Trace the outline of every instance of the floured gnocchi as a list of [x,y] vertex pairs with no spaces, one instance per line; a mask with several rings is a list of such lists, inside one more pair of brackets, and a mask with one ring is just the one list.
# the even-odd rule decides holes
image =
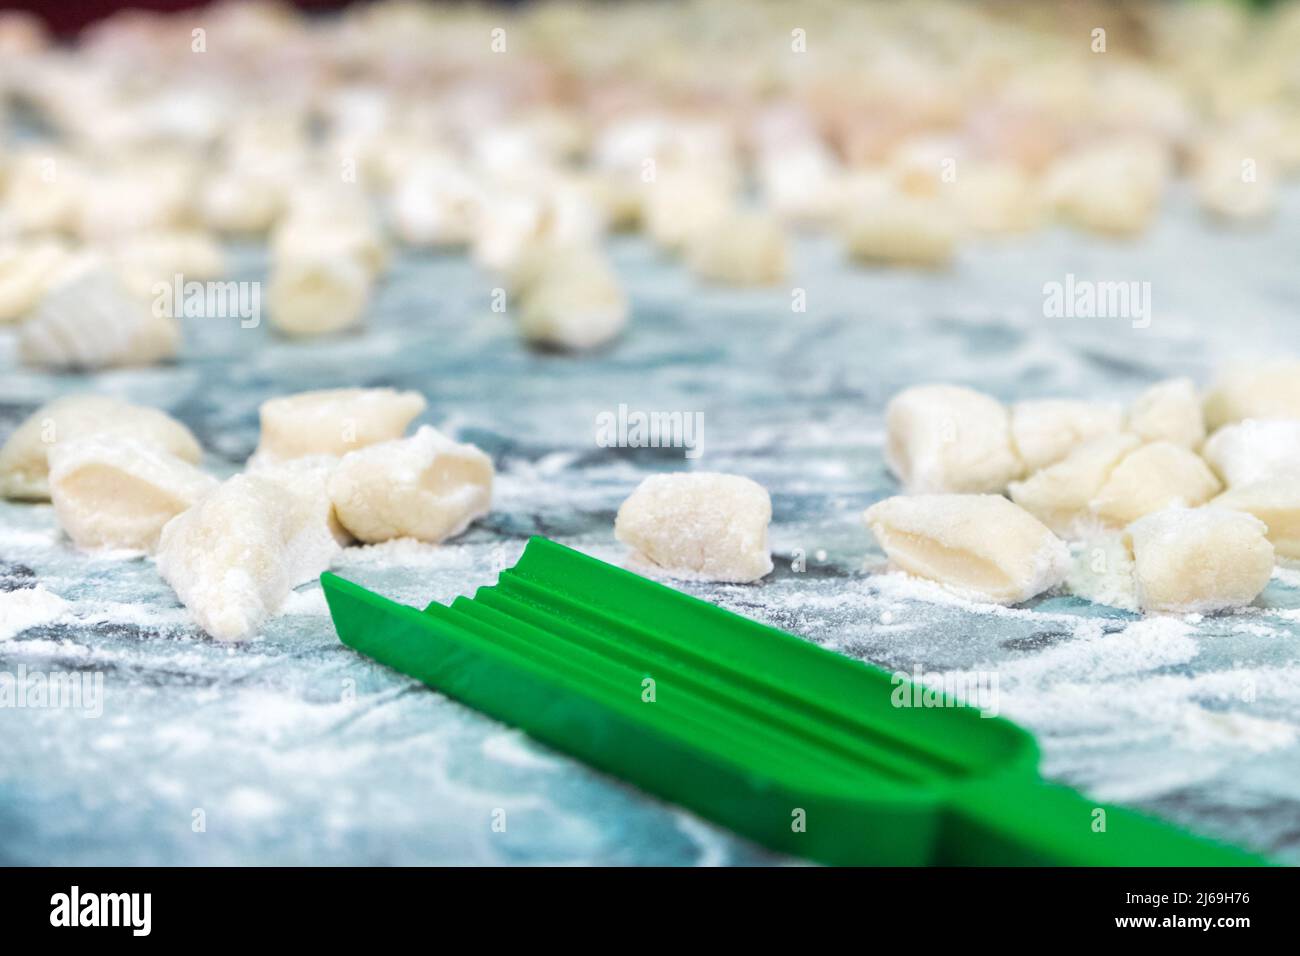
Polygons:
[[892,497],[867,508],[863,519],[892,564],[907,572],[939,583],[960,595],[1000,604],[1018,604],[1063,582],[1070,567],[1070,554],[1064,543],[1030,513],[1000,495],[964,495],[942,494]]
[[1252,514],[1215,507],[1191,509],[1173,508],[1153,512],[1132,523],[1125,531],[1125,540],[1133,553],[1138,602],[1143,610],[1173,613],[1210,612],[1250,604],[1267,585],[1274,567],[1274,548],[1266,536],[1266,525]]
[[629,307],[626,295],[613,274],[607,271],[581,271],[565,268],[541,277],[524,296],[519,315],[519,327],[525,339],[536,344],[557,349],[582,350],[597,348],[615,339],[627,323]]
[[1259,420],[1249,419],[1222,428],[1215,432],[1202,448],[1202,455],[1229,487],[1236,487],[1268,479],[1286,477],[1300,484],[1300,420]]
[[78,547],[89,550],[103,548],[154,551],[165,523],[216,487],[217,481],[188,462],[154,445],[117,434],[101,433],[60,442],[51,448],[49,479],[54,510],[62,528]]
[[20,424],[0,449],[0,497],[37,501],[50,500],[49,454],[58,443],[97,434],[106,434],[150,445],[191,464],[199,463],[202,453],[198,441],[185,426],[158,409],[133,405],[111,397],[92,395],[73,395],[57,399],[40,408]]
[[877,201],[865,204],[847,219],[844,234],[846,248],[852,257],[863,262],[933,268],[946,265],[953,257],[958,236],[955,216],[942,200],[896,194],[882,197]]
[[354,539],[339,521],[328,492],[328,479],[340,460],[330,455],[312,455],[303,457],[280,460],[264,458],[255,458],[249,462],[248,474],[276,482],[295,496],[306,501],[316,512],[335,540],[342,546],[353,543]]
[[1074,448],[1098,436],[1120,432],[1124,423],[1123,411],[1118,405],[1065,399],[1022,400],[1011,406],[1011,430],[1014,449],[1030,474],[1064,459]]
[[220,641],[240,641],[250,637],[281,604],[292,588],[313,579],[326,569],[339,547],[308,500],[296,496],[276,482],[252,475],[235,475],[168,522],[162,530],[157,557],[158,569],[202,629]]
[[52,238],[7,244],[0,247],[0,324],[17,321],[32,311],[42,298],[50,282],[70,256],[65,244]]
[[743,476],[706,472],[653,475],[643,480],[619,508],[615,522],[615,537],[632,549],[632,563],[651,567],[671,576],[740,583],[757,581],[773,569],[768,541],[771,506],[769,493],[757,483]]
[[372,279],[371,272],[360,258],[343,252],[315,251],[277,259],[273,266],[267,291],[267,303],[270,322],[278,330],[290,336],[301,337],[336,333],[360,324],[370,297]]
[[268,400],[260,408],[260,440],[254,459],[259,463],[319,455],[338,457],[368,445],[401,437],[412,420],[426,408],[425,399],[416,392],[382,388],[346,388],[310,391]]
[[909,493],[968,492],[1000,492],[1024,470],[1013,448],[1010,416],[1006,408],[994,398],[969,388],[949,385],[925,385],[904,389],[889,402],[886,411],[887,440],[886,461]]
[[1224,370],[1204,397],[1203,406],[1207,428],[1212,432],[1225,425],[1248,419],[1300,419],[1300,359],[1276,359],[1250,364],[1233,365]]
[[1221,484],[1201,458],[1187,449],[1164,440],[1144,445],[1128,454],[1113,469],[1088,506],[1103,523],[1121,527],[1149,513],[1175,505],[1194,507],[1207,501],[1221,490]]
[[1012,500],[1027,510],[1055,532],[1066,537],[1076,536],[1095,520],[1090,509],[1090,504],[1118,465],[1127,455],[1141,445],[1141,440],[1130,433],[1118,433],[1098,437],[1082,444],[1061,461],[1034,473],[1023,481],[1010,483],[1008,491]]
[[1182,378],[1159,383],[1143,392],[1134,402],[1129,411],[1128,429],[1147,442],[1166,441],[1192,449],[1198,448],[1206,435],[1200,400],[1190,379]]
[[1300,558],[1300,477],[1291,476],[1280,478],[1266,478],[1250,483],[1233,487],[1212,500],[1211,505],[1252,514],[1266,525],[1268,538],[1272,543],[1277,555],[1291,559]]
[[688,242],[687,255],[690,267],[697,276],[710,281],[735,285],[763,285],[778,282],[785,277],[787,266],[787,252],[785,235],[778,221],[772,216],[754,213],[727,216],[698,231]]
[[457,443],[430,426],[423,426],[410,438],[377,443],[345,455],[327,479],[328,492],[340,524],[357,539],[371,544],[405,536],[436,544],[462,533],[471,522],[489,512],[494,471],[490,457],[473,445]]

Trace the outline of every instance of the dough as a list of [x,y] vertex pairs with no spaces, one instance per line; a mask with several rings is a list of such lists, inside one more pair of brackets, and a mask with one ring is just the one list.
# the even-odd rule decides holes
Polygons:
[[110,548],[155,551],[162,528],[167,522],[217,486],[217,481],[190,463],[154,445],[112,433],[100,433],[60,442],[51,448],[49,478],[53,505],[60,525],[77,546],[84,549]]
[[1153,144],[1118,143],[1089,147],[1069,154],[1055,162],[1046,174],[1044,190],[1049,202],[1062,219],[1081,229],[1108,235],[1132,235],[1145,230],[1157,212],[1168,173],[1168,157],[1164,149]]
[[1072,555],[1072,566],[1066,581],[1066,587],[1071,594],[1089,601],[1134,612],[1140,611],[1136,590],[1135,570],[1133,556],[1121,532],[1103,532],[1082,543],[1078,551]]
[[1112,471],[1090,504],[1090,509],[1104,522],[1114,526],[1123,526],[1149,513],[1175,505],[1194,507],[1207,501],[1221,490],[1221,484],[1201,458],[1187,449],[1169,442],[1162,441],[1145,445],[1128,454]]
[[970,492],[1000,492],[1024,470],[1012,446],[1010,419],[1007,409],[994,398],[965,387],[949,385],[925,385],[908,388],[896,395],[886,407],[887,446],[885,452],[887,463],[909,493]]
[[456,443],[430,426],[422,426],[412,437],[375,444],[344,456],[327,480],[327,487],[340,523],[360,541],[371,543],[407,536],[436,544],[462,533],[472,521],[489,512],[494,471],[490,457],[472,445]]
[[328,479],[338,465],[339,459],[328,455],[313,455],[299,458],[276,460],[264,458],[255,458],[249,461],[248,474],[276,482],[291,493],[307,502],[315,511],[334,539],[342,546],[352,544],[355,540],[339,521],[328,492]]
[[1043,222],[1045,211],[1039,186],[1017,167],[1009,163],[982,163],[965,160],[959,164],[956,180],[951,184],[954,207],[959,220],[976,233],[995,235],[1022,233],[1039,227]]
[[1248,420],[1220,428],[1204,445],[1201,454],[1230,488],[1267,479],[1287,476],[1300,484],[1300,420]]
[[250,235],[261,235],[268,232],[282,212],[284,200],[284,184],[279,178],[248,170],[231,169],[219,171],[203,183],[198,199],[199,215],[202,224],[223,233]]
[[606,256],[597,246],[588,243],[562,244],[545,242],[532,245],[524,250],[506,274],[506,287],[510,296],[521,300],[552,276],[583,273],[602,277],[602,281],[616,281],[611,264]]
[[1032,473],[1064,459],[1074,448],[1096,437],[1119,432],[1123,428],[1124,416],[1119,405],[1064,399],[1043,399],[1017,402],[1011,406],[1011,429],[1014,448],[1028,472]]
[[902,570],[939,583],[961,595],[1000,604],[1018,604],[1061,583],[1069,570],[1070,554],[1064,543],[1028,512],[999,495],[938,494],[894,497],[881,501],[864,511],[864,521],[891,562]]
[[369,219],[342,212],[336,219],[319,210],[288,217],[275,227],[269,242],[274,263],[315,262],[353,260],[360,262],[371,279],[375,279],[387,269],[389,255],[388,247]]
[[785,276],[787,268],[787,252],[785,235],[778,221],[769,215],[757,213],[730,215],[702,229],[691,238],[688,244],[688,259],[692,271],[702,279],[733,285],[765,285],[780,282]]
[[66,246],[60,241],[49,239],[40,239],[0,246],[0,324],[14,322],[26,316],[38,303],[61,266],[67,263],[69,254]]
[[646,233],[655,244],[668,251],[681,251],[699,233],[726,217],[734,207],[732,183],[728,172],[710,172],[698,173],[679,170],[661,170],[655,181],[644,184],[643,220]]
[[29,318],[19,327],[19,355],[26,364],[57,369],[90,370],[112,367],[150,365],[175,356],[180,343],[180,326],[172,318],[156,314],[147,300],[131,295],[119,275],[98,257],[87,257],[61,271]]
[[849,254],[856,259],[870,263],[923,267],[938,267],[946,265],[952,259],[957,239],[956,221],[949,207],[942,200],[891,194],[864,204],[849,217],[845,230],[845,241]]
[[1293,475],[1285,478],[1267,478],[1231,488],[1211,501],[1211,506],[1251,513],[1267,525],[1267,536],[1279,556],[1293,559],[1300,558],[1300,479]]
[[390,200],[391,217],[394,230],[399,238],[409,245],[440,248],[466,247],[472,242],[483,199],[479,186],[452,157],[421,161],[402,177],[393,190]]
[[671,576],[740,583],[754,582],[773,570],[768,540],[771,506],[769,492],[752,480],[737,475],[703,472],[657,474],[643,480],[619,508],[615,522],[615,537],[633,550],[632,562],[650,565]]
[[413,391],[400,392],[390,388],[347,388],[311,391],[268,400],[260,408],[260,440],[255,456],[257,463],[320,455],[339,457],[368,445],[401,437],[412,420],[426,408],[425,398]]
[[138,234],[114,244],[115,258],[128,289],[139,296],[151,301],[155,295],[155,285],[165,283],[170,290],[179,275],[183,282],[218,280],[226,273],[225,257],[220,246],[212,236],[200,231],[173,230]]
[[542,277],[524,296],[519,315],[520,330],[527,341],[540,345],[561,349],[580,350],[596,348],[615,339],[627,323],[629,308],[627,298],[615,276],[608,272],[565,268]]
[[1249,418],[1264,419],[1300,419],[1300,359],[1278,359],[1231,366],[1225,369],[1205,397],[1203,405],[1207,428],[1212,432],[1225,425]]
[[[1276,165],[1271,156],[1262,156],[1256,143],[1224,141],[1206,144],[1195,158],[1193,182],[1197,198],[1202,208],[1212,216],[1225,222],[1247,223],[1265,220],[1275,212],[1278,203]],[[1248,158],[1254,162],[1253,178],[1245,178],[1243,164]]]
[[37,501],[50,500],[48,454],[56,443],[102,433],[148,444],[192,464],[199,463],[202,453],[198,441],[185,426],[158,409],[132,405],[108,396],[74,395],[58,399],[43,406],[21,423],[0,449],[0,497]]
[[1129,413],[1128,429],[1147,442],[1166,441],[1192,449],[1198,448],[1205,437],[1205,426],[1199,398],[1190,379],[1182,378],[1160,383],[1144,391],[1134,402]]
[[1266,587],[1274,567],[1274,550],[1267,538],[1265,524],[1250,514],[1215,507],[1190,509],[1172,508],[1154,512],[1129,525],[1124,536],[1134,556],[1138,601],[1144,611],[1176,613],[1202,613],[1247,605]]
[[324,572],[339,548],[310,504],[269,479],[239,474],[226,481],[192,507],[173,518],[162,530],[157,559],[158,569],[204,631],[221,641],[241,641],[252,635],[271,613],[277,610],[291,589]]
[[341,250],[333,251],[321,249],[278,258],[273,266],[267,291],[267,303],[270,322],[278,330],[290,336],[301,337],[339,332],[359,324],[369,301],[373,274],[360,258]]
[[1125,456],[1141,445],[1140,439],[1129,433],[1117,433],[1092,439],[1079,446],[1063,460],[1031,475],[1024,481],[1011,483],[1008,490],[1012,500],[1023,507],[1058,534],[1069,537],[1076,537],[1094,520],[1088,506]]

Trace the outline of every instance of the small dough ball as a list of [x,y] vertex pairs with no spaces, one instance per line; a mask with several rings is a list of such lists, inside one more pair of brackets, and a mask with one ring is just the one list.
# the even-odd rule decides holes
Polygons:
[[355,542],[353,537],[340,523],[328,493],[328,478],[338,464],[339,458],[326,455],[314,455],[298,458],[279,460],[264,458],[253,458],[248,464],[248,473],[276,482],[299,498],[305,499],[318,515],[336,541],[343,547]]
[[1181,378],[1160,383],[1146,390],[1134,402],[1129,413],[1128,429],[1147,442],[1166,441],[1191,449],[1198,448],[1205,437],[1205,426],[1200,402],[1191,379]]
[[286,490],[277,482],[251,475],[235,475],[166,524],[162,531],[157,556],[158,569],[202,629],[220,641],[241,641],[251,636],[270,614],[277,610],[291,589],[316,577],[327,568],[339,549],[310,503]]
[[1274,213],[1278,203],[1277,164],[1271,156],[1261,155],[1257,144],[1224,141],[1208,144],[1195,156],[1193,181],[1197,198],[1202,208],[1213,217],[1223,222],[1238,223],[1252,223],[1267,219]]
[[1146,514],[1172,506],[1193,507],[1204,503],[1220,491],[1222,486],[1210,469],[1199,456],[1185,448],[1165,441],[1145,445],[1131,452],[1114,468],[1090,505],[1091,510],[1104,522],[1116,526],[1124,526]]
[[390,388],[347,388],[310,391],[269,400],[260,407],[260,440],[255,456],[259,463],[319,455],[338,457],[368,445],[401,437],[412,420],[426,408],[425,398],[413,391],[400,392]]
[[732,183],[727,173],[672,171],[660,171],[655,181],[646,185],[643,209],[643,219],[646,233],[657,246],[670,251],[679,251],[686,247],[696,235],[709,228],[715,223],[726,218],[734,206]]
[[855,259],[869,263],[931,268],[946,266],[952,259],[957,240],[955,217],[945,203],[938,199],[891,194],[866,203],[847,218],[844,237],[848,252]]
[[494,471],[491,459],[474,445],[457,443],[430,426],[422,426],[412,437],[379,443],[345,455],[326,481],[340,523],[361,542],[373,543],[405,536],[436,544],[462,533],[471,522],[489,512]]
[[1256,420],[1250,419],[1218,429],[1202,448],[1202,455],[1229,487],[1235,487],[1273,478],[1289,477],[1293,481],[1300,482],[1300,420]]
[[277,259],[272,269],[267,292],[267,302],[271,324],[286,335],[302,337],[334,333],[353,327],[360,323],[369,300],[372,281],[372,272],[361,259],[345,252],[315,251]]
[[537,345],[568,350],[583,350],[596,348],[615,339],[627,323],[629,308],[627,298],[617,279],[609,272],[581,271],[567,268],[541,278],[523,298],[519,316],[520,329],[525,339]]
[[184,284],[193,281],[201,282],[219,279],[226,271],[225,257],[220,246],[211,235],[196,230],[173,230],[143,233],[128,237],[115,244],[115,257],[128,289],[138,296],[153,300],[158,284],[164,284],[170,289],[179,277]]
[[151,445],[191,464],[199,463],[202,453],[199,443],[185,426],[159,409],[132,405],[108,396],[74,395],[60,398],[40,408],[20,424],[0,449],[0,497],[36,501],[50,500],[49,455],[55,444],[97,434],[108,434]]
[[1229,367],[1223,372],[1204,398],[1204,411],[1207,428],[1212,432],[1225,425],[1249,418],[1262,419],[1300,419],[1300,359],[1281,359]]
[[382,236],[369,219],[342,211],[335,217],[320,218],[332,210],[313,210],[284,220],[275,227],[269,242],[274,263],[322,263],[353,260],[359,262],[372,280],[381,275],[388,266],[389,250]]
[[1023,481],[1010,483],[1008,491],[1012,500],[1023,507],[1058,534],[1068,537],[1078,536],[1087,525],[1096,522],[1089,509],[1090,503],[1125,456],[1140,446],[1141,440],[1128,432],[1097,437],[1082,444],[1061,461],[1031,475]]
[[757,483],[741,476],[719,473],[695,472],[654,475],[644,479],[619,508],[615,522],[615,537],[633,550],[632,562],[652,566],[672,576],[745,584],[760,579],[773,569],[768,541],[768,526],[772,517],[769,493]]
[[1046,172],[1044,189],[1050,203],[1062,219],[1081,229],[1108,235],[1132,235],[1144,231],[1157,212],[1168,175],[1168,155],[1162,148],[1146,144],[1119,143],[1090,147],[1067,155],[1055,162]]
[[1293,476],[1285,478],[1268,478],[1231,488],[1211,501],[1212,506],[1250,513],[1267,525],[1267,536],[1274,546],[1277,555],[1292,559],[1300,558],[1300,479]]
[[1017,402],[1011,406],[1011,428],[1014,447],[1029,474],[1062,460],[1075,448],[1087,441],[1103,435],[1117,433],[1123,428],[1124,416],[1119,405],[1064,399],[1043,399]]
[[180,326],[173,319],[155,312],[148,301],[131,294],[119,275],[101,260],[88,256],[60,271],[30,317],[19,328],[19,355],[26,364],[57,369],[91,370],[111,367],[151,365],[175,356],[179,348]]
[[886,462],[909,493],[970,492],[1000,492],[1024,470],[1012,444],[1009,412],[998,400],[966,387],[947,385],[927,385],[908,388],[892,398],[886,409],[887,443]]
[[268,232],[282,212],[284,203],[284,183],[277,177],[246,169],[231,169],[218,172],[203,183],[198,199],[199,218],[204,225],[223,233],[250,235],[262,235]]
[[1068,548],[1043,524],[1025,510],[999,495],[941,495],[893,496],[865,510],[864,521],[892,563],[908,573],[937,582],[961,595],[1000,604],[1019,604],[1063,582],[1071,564]]
[[693,272],[702,279],[732,285],[765,285],[779,282],[785,277],[787,266],[787,251],[785,235],[778,221],[771,216],[755,213],[728,216],[700,230],[688,243],[688,261]]
[[23,242],[18,242],[0,247],[0,324],[14,322],[23,318],[36,307],[59,268],[67,263],[69,255],[67,248],[62,242],[50,238]]
[[1039,186],[1016,166],[1009,163],[982,163],[964,162],[952,187],[953,202],[959,220],[976,233],[995,235],[1027,232],[1040,226],[1046,214]]
[[522,299],[550,277],[559,274],[585,273],[613,277],[612,266],[603,252],[596,246],[590,243],[565,244],[552,242],[541,242],[525,247],[505,275],[506,289],[510,296]]
[[190,463],[154,445],[110,433],[100,433],[59,443],[51,448],[49,478],[53,505],[60,525],[77,546],[84,549],[119,548],[151,552],[156,549],[160,533],[167,522],[217,486],[218,482]]
[[1274,567],[1274,548],[1266,537],[1266,524],[1249,514],[1215,507],[1194,509],[1172,508],[1154,512],[1134,522],[1125,530],[1125,539],[1134,555],[1138,600],[1144,611],[1175,613],[1202,613],[1249,605],[1267,585]]
[[403,243],[415,246],[439,248],[465,248],[472,242],[483,202],[481,186],[451,157],[434,159],[426,158],[404,174],[393,188],[389,202],[394,231]]

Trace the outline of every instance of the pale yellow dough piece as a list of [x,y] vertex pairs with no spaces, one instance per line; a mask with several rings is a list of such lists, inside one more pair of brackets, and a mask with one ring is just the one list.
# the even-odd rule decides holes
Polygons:
[[1202,448],[1202,455],[1230,488],[1273,478],[1287,477],[1300,484],[1300,420],[1260,420],[1248,419],[1222,428],[1215,432]]
[[615,520],[615,537],[633,550],[632,563],[649,565],[670,576],[740,583],[755,582],[773,569],[768,542],[771,504],[768,492],[754,481],[740,476],[720,473],[696,472],[654,475],[643,480],[620,507]]
[[581,350],[596,348],[616,338],[627,323],[629,307],[626,295],[613,274],[606,271],[581,271],[577,269],[563,268],[538,279],[524,296],[519,315],[519,327],[525,339],[536,344],[560,349]]
[[277,259],[272,270],[267,292],[267,302],[271,325],[288,336],[303,337],[336,333],[360,324],[370,297],[373,275],[362,259],[343,250],[315,250]]
[[950,385],[924,385],[906,389],[891,399],[886,409],[887,444],[885,452],[887,463],[909,493],[970,492],[1001,492],[1024,468],[1013,447],[1009,414],[1005,406],[992,397],[968,388]]
[[352,388],[310,391],[268,400],[260,408],[261,436],[255,456],[259,463],[318,455],[339,457],[368,445],[401,437],[412,420],[426,408],[425,398],[415,392],[381,388],[369,389]]
[[1253,514],[1267,526],[1267,536],[1274,546],[1277,555],[1290,559],[1300,559],[1300,477],[1293,476],[1286,478],[1271,478],[1232,488],[1212,500],[1210,505]]
[[250,637],[281,604],[292,588],[313,579],[326,569],[339,548],[310,502],[289,492],[276,482],[250,475],[236,475],[167,523],[161,534],[157,559],[158,569],[202,629],[219,641],[240,641]]
[[1172,506],[1194,507],[1204,503],[1220,491],[1222,486],[1211,470],[1199,456],[1185,448],[1165,440],[1145,445],[1129,454],[1115,467],[1090,504],[1090,509],[1105,523],[1116,526],[1124,526],[1146,514]]
[[1155,144],[1122,142],[1088,147],[1062,157],[1047,171],[1044,188],[1048,200],[1061,218],[1081,229],[1109,235],[1129,235],[1144,231],[1156,213],[1168,174],[1168,156]]
[[1070,567],[1069,549],[1049,529],[1028,512],[1000,495],[920,495],[892,497],[867,508],[863,519],[892,564],[909,573],[939,583],[963,596],[1005,605],[1021,603],[1063,582]]
[[60,525],[77,546],[84,549],[113,548],[151,552],[156,549],[160,533],[167,522],[217,486],[218,482],[190,463],[154,445],[112,433],[99,433],[54,444],[50,453],[50,476],[51,498]]
[[312,455],[304,457],[280,460],[255,457],[248,462],[248,474],[276,482],[296,496],[305,500],[317,513],[336,541],[342,546],[354,543],[354,538],[340,523],[328,493],[328,479],[337,466],[339,459],[328,455]]
[[38,304],[59,267],[68,260],[68,248],[61,242],[50,238],[10,244],[0,247],[0,324],[15,322],[29,314]]
[[158,409],[132,405],[112,397],[92,395],[73,395],[58,399],[40,408],[20,424],[0,449],[0,497],[38,501],[49,500],[49,454],[56,444],[96,434],[106,434],[148,444],[192,464],[198,463],[202,454],[198,441],[185,426]]
[[1152,442],[1164,440],[1191,449],[1199,448],[1206,434],[1200,400],[1190,379],[1182,378],[1159,383],[1139,395],[1130,409],[1128,428],[1145,441]]
[[1124,536],[1133,554],[1139,604],[1144,611],[1174,613],[1204,613],[1247,605],[1266,587],[1274,567],[1274,549],[1267,538],[1265,524],[1250,514],[1216,507],[1190,509],[1172,508],[1154,512],[1129,525]]
[[1066,399],[1042,399],[1017,402],[1011,406],[1011,428],[1014,447],[1028,472],[1032,473],[1064,459],[1074,448],[1096,437],[1119,432],[1124,424],[1123,411],[1118,405]]
[[430,426],[423,426],[411,437],[376,444],[345,455],[327,479],[327,489],[341,525],[362,542],[373,543],[407,536],[436,544],[462,533],[472,521],[486,514],[490,507],[494,469],[490,458],[477,447],[455,442]]
[[864,262],[882,264],[933,268],[947,265],[952,258],[958,237],[955,217],[946,203],[939,199],[914,197],[900,194],[890,194],[864,204],[850,215],[845,226],[845,243],[850,256]]
[[785,235],[779,223],[774,217],[758,213],[743,213],[726,217],[700,230],[688,243],[688,261],[691,269],[699,278],[730,285],[765,285],[782,281],[787,270],[787,251]]
[[1204,398],[1203,406],[1207,428],[1212,432],[1225,425],[1246,419],[1300,419],[1300,359],[1277,359],[1231,366],[1224,370]]
[[1073,538],[1086,530],[1086,526],[1095,521],[1089,509],[1090,503],[1125,456],[1141,445],[1141,440],[1130,433],[1117,433],[1092,439],[1077,448],[1061,461],[1031,475],[1023,481],[1010,483],[1009,490],[1011,499],[1026,509],[1058,534]]

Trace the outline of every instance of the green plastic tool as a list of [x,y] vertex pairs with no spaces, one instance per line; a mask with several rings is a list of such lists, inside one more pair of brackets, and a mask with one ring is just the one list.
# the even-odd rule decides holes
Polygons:
[[1125,809],[1103,805],[1037,776],[1038,751],[1031,734],[1004,719],[983,717],[973,706],[896,707],[898,680],[879,670],[536,536],[517,564],[474,595],[421,610],[396,603],[327,572],[321,579],[336,629],[344,643],[568,754],[774,849],[826,863],[909,865],[1250,865],[1265,861]]

